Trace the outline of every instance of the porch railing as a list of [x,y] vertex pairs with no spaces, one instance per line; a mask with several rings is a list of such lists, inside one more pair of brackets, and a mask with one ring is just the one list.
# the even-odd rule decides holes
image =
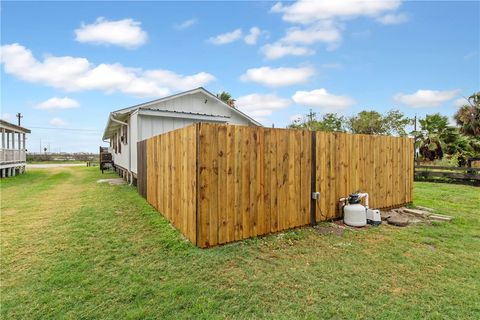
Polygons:
[[0,149],[0,164],[9,163],[26,162],[26,154],[25,150],[13,149]]

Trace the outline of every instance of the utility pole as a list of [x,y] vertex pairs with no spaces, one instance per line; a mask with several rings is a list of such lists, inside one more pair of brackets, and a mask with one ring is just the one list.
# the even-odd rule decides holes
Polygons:
[[313,122],[314,119],[316,114],[311,110],[313,109],[310,109],[310,111],[308,115],[307,116],[308,118],[310,123]]
[[307,120],[306,126],[308,130],[312,130],[312,124],[316,116],[316,113],[313,112],[311,108],[310,111],[307,116],[308,122]]
[[18,119],[18,126],[21,126],[21,118],[23,118],[23,117],[21,113],[17,113],[16,116]]

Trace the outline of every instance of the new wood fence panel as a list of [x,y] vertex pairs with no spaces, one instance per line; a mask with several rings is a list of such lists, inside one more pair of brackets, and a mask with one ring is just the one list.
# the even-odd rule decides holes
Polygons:
[[[311,139],[309,132],[304,131],[207,124],[199,124],[199,177],[200,193],[198,199],[198,234],[197,243],[201,248],[278,231],[309,224],[310,185]],[[228,190],[232,190],[236,194],[228,195]]]
[[145,171],[146,181],[146,200],[161,213],[193,243],[196,243],[196,198],[197,194],[196,179],[196,126],[190,126],[183,129],[172,131],[166,134],[153,137],[139,143],[145,151],[145,166],[139,162],[139,172]]
[[[392,137],[321,132],[212,124],[201,123],[156,136],[138,144],[138,164],[139,192],[192,242],[201,247],[207,247],[305,225],[310,223],[311,191],[320,191],[320,197],[314,208],[316,222],[339,217],[338,199],[356,191],[369,192],[371,208],[386,208],[405,204],[412,200],[413,162],[413,139]],[[314,170],[315,190],[311,190],[312,174],[312,138],[314,134],[316,163]]]
[[374,208],[385,208],[403,205],[412,201],[411,192],[413,179],[411,173],[413,162],[413,144],[410,138],[398,137],[363,135],[357,135],[342,133],[316,132],[316,151],[317,155],[316,172],[316,188],[320,195],[316,210],[316,220],[321,221],[339,216],[338,199],[347,196],[351,193],[358,191],[369,193],[369,207]]

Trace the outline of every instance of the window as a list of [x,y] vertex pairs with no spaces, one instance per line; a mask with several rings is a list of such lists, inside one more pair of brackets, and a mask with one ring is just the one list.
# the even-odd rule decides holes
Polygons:
[[128,143],[127,139],[128,135],[128,126],[122,126],[122,132],[123,132],[122,136],[123,140],[122,138],[124,144],[127,144]]

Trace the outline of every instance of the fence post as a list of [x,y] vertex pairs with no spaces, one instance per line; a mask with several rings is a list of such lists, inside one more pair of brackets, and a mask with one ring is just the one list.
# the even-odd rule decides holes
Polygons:
[[311,191],[309,195],[310,199],[310,225],[313,226],[316,224],[316,207],[317,199],[313,199],[313,193],[316,192],[316,133],[315,131],[311,131],[311,184]]

